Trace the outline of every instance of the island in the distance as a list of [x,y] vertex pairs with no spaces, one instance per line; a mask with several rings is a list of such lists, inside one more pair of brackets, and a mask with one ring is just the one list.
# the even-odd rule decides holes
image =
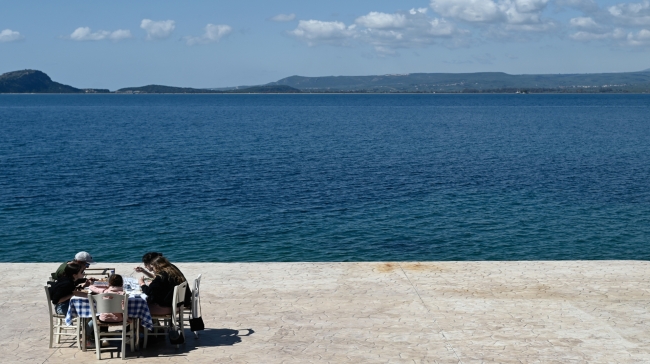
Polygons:
[[292,76],[263,85],[225,88],[191,88],[156,85],[122,88],[115,91],[104,89],[80,89],[52,81],[48,75],[40,71],[34,70],[13,71],[0,75],[0,93],[109,93],[132,94],[196,94],[287,93],[646,93],[650,92],[650,69],[638,72],[575,74],[512,75],[500,72],[462,73],[426,73],[396,74],[372,76],[337,76],[315,77]]

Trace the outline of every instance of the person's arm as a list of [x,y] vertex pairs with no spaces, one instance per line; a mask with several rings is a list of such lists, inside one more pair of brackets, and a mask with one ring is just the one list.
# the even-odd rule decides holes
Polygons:
[[97,286],[92,285],[94,286],[89,286],[89,290],[94,293],[99,293],[97,294],[105,293],[106,288]]
[[133,269],[137,272],[142,273],[146,276],[150,278],[154,278],[155,275],[151,272],[146,269],[139,266],[138,266]]

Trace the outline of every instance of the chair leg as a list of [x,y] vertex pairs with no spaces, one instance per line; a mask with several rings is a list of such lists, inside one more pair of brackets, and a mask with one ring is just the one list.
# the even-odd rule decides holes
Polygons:
[[49,348],[51,348],[53,347],[54,331],[54,326],[53,317],[50,316],[50,326],[49,324],[50,328]]
[[145,349],[147,348],[148,336],[148,329],[145,328],[143,331],[144,336],[143,349]]
[[140,343],[140,338],[139,334],[140,324],[141,324],[140,319],[136,319],[136,334],[135,332],[136,340],[136,347],[139,351]]
[[130,344],[130,348],[131,352],[133,352],[135,351],[134,340],[135,342],[134,334],[135,330],[134,327],[136,323],[136,320],[132,320],[131,326],[129,331]]
[[121,352],[121,358],[122,360],[126,360],[125,353],[126,355],[126,329],[127,328],[123,327],[122,332]]
[[81,329],[81,325],[83,325],[83,320],[81,317],[77,317],[79,318],[76,318],[76,331],[77,345],[79,350],[82,350],[82,344],[80,340],[78,339],[82,336],[81,333],[82,333]]
[[57,324],[56,328],[57,338],[56,343],[59,344],[61,343],[61,336],[60,334],[62,329],[61,326],[61,319],[59,318],[57,318]]
[[[100,331],[101,333],[99,326],[95,320],[93,323],[93,327],[95,339],[95,348],[96,352],[97,360],[101,360],[101,340]],[[85,344],[85,337],[84,339],[84,346]]]

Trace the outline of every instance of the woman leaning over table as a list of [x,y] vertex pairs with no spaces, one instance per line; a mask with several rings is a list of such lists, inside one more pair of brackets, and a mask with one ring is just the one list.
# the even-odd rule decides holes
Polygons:
[[139,280],[142,290],[147,296],[147,302],[152,315],[164,315],[172,313],[172,308],[174,287],[186,281],[182,273],[165,258],[160,255],[152,260],[150,265],[154,274],[154,278],[148,286],[144,283],[144,277],[140,277]]
[[[52,286],[48,288],[52,302],[55,306],[56,313],[64,315],[67,314],[71,298],[74,294],[76,287],[75,282],[83,278],[84,272],[80,264],[72,263],[68,263],[64,269],[63,274]],[[89,285],[91,281],[85,281],[84,287]]]

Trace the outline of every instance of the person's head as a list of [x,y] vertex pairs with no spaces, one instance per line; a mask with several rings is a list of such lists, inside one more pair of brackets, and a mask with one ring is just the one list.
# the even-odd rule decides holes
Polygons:
[[151,261],[151,266],[153,271],[156,275],[160,275],[164,272],[174,281],[179,284],[185,281],[185,278],[181,272],[169,262],[166,258],[162,256],[158,256]]
[[81,252],[80,252],[75,255],[74,262],[78,263],[86,268],[90,265],[95,263],[95,262],[90,254],[84,251],[83,251]]
[[67,264],[64,270],[64,274],[63,275],[72,279],[78,279],[82,277],[83,275],[83,271],[82,266],[76,263],[71,263]]
[[123,285],[123,279],[121,275],[114,274],[109,277],[108,282],[109,286],[118,287],[122,287]]
[[151,263],[155,258],[164,256],[162,255],[164,254],[157,252],[149,252],[145,254],[144,254],[142,258],[142,261],[145,266],[145,268],[150,269],[151,265]]

